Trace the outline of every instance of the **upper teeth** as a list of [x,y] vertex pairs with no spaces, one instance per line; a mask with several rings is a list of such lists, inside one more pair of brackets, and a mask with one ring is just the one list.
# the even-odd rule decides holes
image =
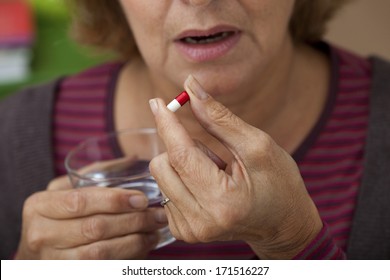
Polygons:
[[187,37],[183,39],[184,41],[184,42],[192,44],[205,44],[215,42],[223,39],[229,36],[229,32],[223,32],[209,36],[191,37]]

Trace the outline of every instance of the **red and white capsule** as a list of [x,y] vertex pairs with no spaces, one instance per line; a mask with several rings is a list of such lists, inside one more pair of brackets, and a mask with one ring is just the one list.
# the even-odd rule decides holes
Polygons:
[[185,91],[183,91],[174,99],[167,105],[167,107],[170,111],[175,112],[180,108],[186,103],[190,100],[188,93]]

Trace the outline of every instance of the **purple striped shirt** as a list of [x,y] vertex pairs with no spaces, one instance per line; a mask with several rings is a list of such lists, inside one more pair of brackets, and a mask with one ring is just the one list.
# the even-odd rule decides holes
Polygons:
[[331,90],[327,106],[320,122],[314,130],[319,130],[308,137],[310,144],[302,147],[294,156],[297,162],[309,193],[316,205],[323,221],[324,228],[305,250],[296,256],[297,259],[346,259],[346,249],[357,199],[358,191],[363,172],[363,163],[364,149],[367,133],[369,109],[369,96],[371,88],[371,68],[369,62],[341,49],[333,49],[333,71],[337,76]]
[[[367,132],[369,95],[371,83],[371,69],[368,61],[343,50],[331,47],[328,52],[332,60],[333,75],[331,80],[327,103],[322,115],[310,134],[294,154],[307,188],[320,213],[324,226],[316,238],[301,252],[294,258],[298,259],[344,259],[358,192],[363,170],[363,157],[365,141]],[[114,129],[112,108],[115,85],[122,63],[112,63],[102,65],[65,79],[60,85],[54,111],[54,155],[57,175],[65,175],[64,159],[69,150],[85,138],[101,135]],[[151,259],[251,259],[257,258],[248,245],[240,241],[203,244],[188,244],[179,241],[150,253]]]

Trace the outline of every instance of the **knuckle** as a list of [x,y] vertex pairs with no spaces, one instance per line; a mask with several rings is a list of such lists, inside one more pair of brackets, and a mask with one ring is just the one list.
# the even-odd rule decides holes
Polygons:
[[238,122],[238,118],[227,108],[221,104],[219,103],[212,103],[208,109],[208,117],[212,119],[214,123],[220,126],[227,126],[225,125],[233,126],[237,124]]
[[66,211],[70,213],[78,215],[83,213],[86,207],[86,202],[87,202],[85,193],[80,190],[82,189],[76,189],[69,192],[66,197],[63,205]]
[[48,200],[47,191],[41,191],[35,193],[31,195],[24,201],[23,205],[22,214],[23,222],[29,222],[29,223],[34,219],[38,218],[42,216],[45,216],[46,212],[46,210],[45,206],[41,206],[46,204],[47,200]]
[[102,218],[98,217],[91,217],[86,219],[82,222],[81,231],[82,236],[89,241],[96,241],[101,239],[104,237],[106,225],[105,221]]
[[27,247],[30,251],[34,252],[38,252],[44,245],[44,236],[42,235],[42,231],[37,230],[36,228],[30,227],[26,232],[26,239],[25,237]]
[[192,149],[187,147],[178,145],[175,149],[171,151],[169,155],[169,159],[171,164],[176,170],[177,171],[181,173],[185,172],[192,161],[193,158]]
[[39,201],[39,193],[35,193],[26,199],[23,206],[23,217],[26,218],[33,216],[35,212],[35,206]]
[[274,144],[274,142],[270,135],[261,131],[258,131],[257,134],[258,143],[261,150],[270,151]]
[[155,157],[150,161],[149,165],[149,169],[151,173],[154,177],[158,176],[159,170],[161,170],[161,166],[165,164],[166,164],[166,159],[167,155],[166,152]]
[[261,131],[256,129],[257,131],[254,132],[254,136],[250,137],[251,141],[250,143],[241,143],[242,147],[245,151],[245,153],[247,161],[259,161],[259,159],[263,160],[269,157],[272,153],[274,142],[272,138],[267,134]]
[[26,199],[24,203],[22,215],[23,223],[22,228],[23,226],[23,237],[25,241],[27,247],[30,251],[35,252],[39,252],[42,247],[44,246],[46,238],[45,233],[41,228],[41,222],[39,214],[37,212],[35,205],[40,201],[42,194],[40,193],[35,193]]

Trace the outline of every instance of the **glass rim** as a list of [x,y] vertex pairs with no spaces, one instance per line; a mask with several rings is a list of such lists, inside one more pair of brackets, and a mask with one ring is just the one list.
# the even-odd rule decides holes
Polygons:
[[107,178],[100,178],[86,177],[77,173],[73,171],[68,171],[68,176],[73,176],[78,178],[76,179],[79,179],[91,182],[98,184],[105,183],[116,183],[120,181],[128,181],[137,180],[153,176],[148,172],[144,172],[137,175],[126,176],[122,176]]
[[127,134],[132,135],[130,134],[140,133],[146,135],[157,134],[157,128],[131,128],[129,129],[123,129],[121,130],[108,132],[102,135],[97,136],[89,137],[85,139],[80,142],[69,151],[65,158],[64,162],[65,168],[68,174],[83,180],[87,180],[92,182],[101,183],[114,181],[125,180],[135,180],[143,178],[146,176],[151,176],[150,172],[144,172],[136,175],[126,176],[121,176],[109,178],[99,178],[87,177],[82,175],[78,173],[77,169],[75,169],[70,166],[70,162],[71,158],[77,151],[90,142],[108,138],[117,135],[123,134]]

